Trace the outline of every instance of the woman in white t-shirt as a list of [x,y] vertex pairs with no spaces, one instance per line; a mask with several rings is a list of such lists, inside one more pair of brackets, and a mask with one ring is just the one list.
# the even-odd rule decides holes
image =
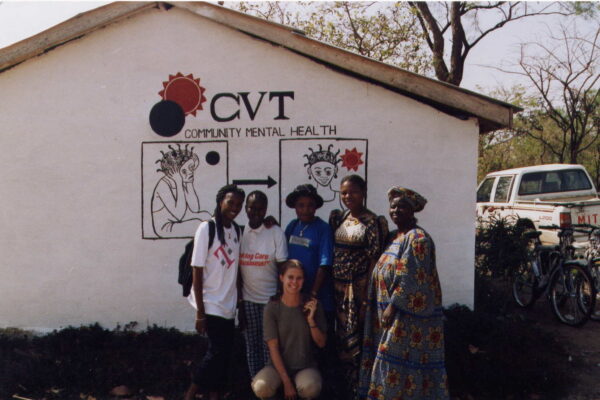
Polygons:
[[[213,219],[201,223],[196,232],[194,240],[194,249],[191,262],[193,269],[193,285],[188,300],[197,309],[195,327],[198,333],[207,335],[208,347],[203,360],[192,369],[192,382],[185,396],[185,400],[193,400],[200,388],[209,391],[209,400],[217,400],[220,392],[225,391],[234,334],[234,323],[237,304],[237,282],[240,242],[241,236],[239,228],[234,221],[241,210],[245,196],[244,191],[234,185],[227,185],[220,189],[216,197],[216,207]],[[213,232],[212,243],[209,247],[211,232]]]
[[245,320],[245,327],[244,331],[248,366],[251,379],[264,367],[269,357],[268,349],[263,339],[263,316],[264,308],[270,298],[276,294],[278,282],[278,268],[287,258],[287,246],[285,234],[278,225],[273,225],[267,228],[264,223],[268,202],[267,196],[262,191],[254,191],[247,196],[245,208],[248,218],[248,223],[242,239],[240,255],[240,268],[242,283],[242,306],[240,316],[240,321]]

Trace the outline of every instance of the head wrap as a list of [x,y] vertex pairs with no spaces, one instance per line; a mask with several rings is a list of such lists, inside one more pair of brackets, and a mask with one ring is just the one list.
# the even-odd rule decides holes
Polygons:
[[294,208],[296,203],[297,199],[301,197],[306,197],[313,198],[317,209],[323,205],[323,198],[318,194],[316,189],[313,185],[309,184],[303,184],[297,186],[286,198],[286,205],[291,208]]
[[390,203],[393,199],[398,198],[410,205],[413,208],[414,212],[418,212],[424,209],[427,202],[425,198],[413,190],[397,186],[396,186],[389,189],[387,193]]

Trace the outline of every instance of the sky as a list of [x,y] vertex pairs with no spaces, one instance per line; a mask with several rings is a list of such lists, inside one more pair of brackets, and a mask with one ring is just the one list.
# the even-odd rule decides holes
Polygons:
[[[474,47],[467,59],[462,87],[479,92],[485,92],[499,86],[509,87],[516,83],[522,82],[516,76],[503,73],[488,67],[492,65],[509,65],[518,53],[519,43],[536,40],[543,37],[544,32],[557,26],[559,22],[558,17],[536,17],[512,22],[501,29],[491,34]],[[108,2],[86,1],[30,1],[22,0],[4,1],[0,0],[0,48],[2,48],[36,34],[80,13],[100,6]],[[594,26],[595,22],[579,19],[577,27],[583,30],[590,29]]]

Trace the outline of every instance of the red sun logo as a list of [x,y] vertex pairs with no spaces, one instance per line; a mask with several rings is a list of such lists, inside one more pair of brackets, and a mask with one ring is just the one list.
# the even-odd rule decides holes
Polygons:
[[203,109],[202,104],[206,99],[203,94],[206,90],[200,84],[200,79],[195,79],[192,74],[184,75],[180,72],[175,75],[169,75],[169,80],[163,83],[164,89],[159,92],[159,95],[165,100],[173,101],[180,105],[186,115],[191,114],[196,117],[196,111]]
[[351,150],[345,149],[345,153],[341,156],[342,162],[342,166],[347,168],[348,171],[352,170],[357,171],[360,165],[364,164],[362,157],[363,153],[357,151],[355,147]]

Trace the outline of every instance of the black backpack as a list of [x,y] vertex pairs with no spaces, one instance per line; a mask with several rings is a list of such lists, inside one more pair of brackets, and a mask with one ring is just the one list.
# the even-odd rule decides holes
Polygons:
[[[185,249],[179,260],[179,267],[178,282],[182,287],[182,294],[185,298],[190,294],[193,280],[191,262],[194,246],[194,240],[191,240],[186,244]],[[216,228],[216,222],[211,218],[208,222],[209,226],[209,237],[208,250],[212,247],[214,240]],[[240,239],[240,234],[242,230],[239,225],[232,221],[238,240]]]

